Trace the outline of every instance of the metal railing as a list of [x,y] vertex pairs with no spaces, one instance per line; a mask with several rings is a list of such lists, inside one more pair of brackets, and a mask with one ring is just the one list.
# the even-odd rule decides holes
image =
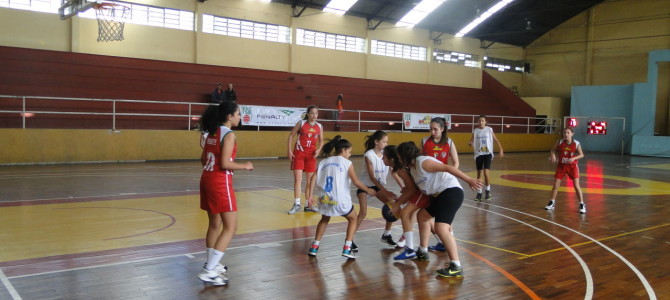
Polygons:
[[[137,100],[81,98],[0,95],[0,127],[8,128],[7,123],[17,118],[14,114],[19,114],[21,121],[21,128],[28,128],[26,124],[40,116],[62,116],[69,115],[92,116],[109,116],[111,131],[118,131],[118,120],[123,117],[142,117],[160,119],[168,118],[172,121],[177,120],[178,128],[190,130],[195,129],[194,125],[198,120],[203,110],[211,104],[207,103]],[[330,124],[336,129],[347,128],[351,131],[366,131],[366,128],[374,128],[399,131],[409,131],[403,122],[403,112],[385,111],[351,110],[344,110],[344,119],[338,119],[337,110],[320,108],[319,123]],[[487,125],[492,127],[497,132],[503,133],[506,131],[532,133],[555,133],[561,126],[561,119],[492,115],[487,115]],[[459,114],[451,114],[452,123],[451,131],[459,132],[471,132],[478,124],[479,115]],[[44,101],[58,101],[58,103],[45,105]],[[147,128],[127,128],[123,129],[149,129]],[[32,128],[54,128],[37,126]],[[72,110],[72,102],[77,109]],[[77,128],[86,130],[86,126]],[[124,107],[119,111],[119,105]],[[256,130],[262,130],[259,125]],[[526,130],[517,130],[525,127]]]

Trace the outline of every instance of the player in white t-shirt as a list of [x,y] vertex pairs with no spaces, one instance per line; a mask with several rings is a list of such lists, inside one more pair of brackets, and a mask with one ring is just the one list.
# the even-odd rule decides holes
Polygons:
[[[435,218],[435,230],[447,249],[448,254],[451,260],[449,266],[436,271],[437,276],[450,277],[461,277],[463,273],[458,255],[456,241],[452,234],[450,234],[452,224],[456,214],[462,203],[464,195],[458,179],[465,181],[473,190],[482,187],[481,181],[470,177],[456,168],[442,163],[433,157],[420,155],[420,151],[413,142],[404,142],[397,146],[398,158],[402,165],[410,171],[415,185],[408,184],[401,198],[408,194],[414,194],[417,187],[422,193],[431,197],[430,205],[425,209],[419,210],[417,220],[420,224],[420,234],[426,237],[430,234],[429,227],[430,218]],[[411,256],[416,250],[406,247],[405,252],[406,256]],[[417,250],[424,253],[428,250],[421,247]]]
[[[483,170],[484,177],[485,193],[486,191],[485,199],[489,200],[492,198],[490,190],[490,177],[489,173],[494,153],[494,149],[493,140],[498,145],[500,158],[504,157],[504,153],[501,144],[497,138],[491,127],[486,126],[486,116],[480,115],[478,122],[479,122],[479,127],[474,129],[469,145],[474,148],[474,156],[476,161],[477,175],[477,179],[481,179]],[[475,201],[481,201],[482,197],[482,189],[478,189]]]
[[[384,164],[383,157],[383,149],[388,145],[388,136],[383,130],[377,130],[371,135],[366,137],[363,170],[361,176],[362,182],[368,187],[377,191],[376,197],[383,203],[390,206],[396,196],[385,188],[390,168]],[[357,196],[359,203],[359,212],[357,222],[357,231],[367,214],[367,201],[368,195],[363,189],[357,189]],[[391,233],[392,222],[386,222],[384,234],[382,234],[381,241],[395,247],[396,245],[392,238]],[[400,187],[403,187],[402,181],[395,172],[392,175]],[[354,243],[352,247],[356,252],[358,248]]]
[[[351,156],[352,146],[350,142],[338,135],[323,146],[323,155],[328,157],[319,163],[317,170],[316,179],[314,182],[316,186],[316,195],[318,198],[319,212],[323,215],[317,226],[315,238],[308,251],[309,256],[316,256],[318,251],[321,239],[332,216],[342,216],[346,218],[348,223],[342,255],[349,258],[356,258],[351,247],[357,226],[357,215],[352,202],[349,187],[352,182],[356,186],[372,196],[376,196],[376,191],[367,187],[364,183],[360,181],[356,175],[354,168],[349,158]],[[331,151],[335,153],[335,156],[330,156]]]

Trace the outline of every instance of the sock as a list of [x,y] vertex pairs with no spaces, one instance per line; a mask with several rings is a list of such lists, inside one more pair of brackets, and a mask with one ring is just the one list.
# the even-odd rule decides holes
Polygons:
[[486,191],[490,191],[491,187],[492,186],[489,185],[485,186]]
[[409,231],[411,232],[406,232],[404,233],[406,244],[406,248],[408,248],[414,250],[413,237],[413,231]]
[[[208,260],[210,256],[211,258],[212,252],[215,249],[211,248],[207,248],[207,260]],[[207,268],[207,261],[205,264],[205,268]]]
[[383,236],[391,235],[391,231],[389,230],[385,230],[383,234]]
[[314,240],[312,244],[319,246],[320,245],[320,241],[319,240],[315,240],[315,242]]
[[208,258],[205,268],[210,271],[214,269],[220,262],[224,255],[224,252],[219,251],[215,249],[212,249],[212,253]]
[[477,188],[477,193],[480,194],[482,193],[482,189],[480,187],[478,190]]
[[351,247],[352,243],[352,241],[346,241],[345,239],[345,247]]
[[461,266],[460,261],[456,260],[451,260],[451,263],[457,266],[458,267],[460,267]]
[[296,204],[300,205],[301,201],[301,199],[299,198],[295,198],[295,204]]
[[424,253],[426,253],[428,251],[427,248],[428,247],[419,247],[419,250]]
[[435,233],[433,234],[435,238],[438,242],[438,243],[442,243],[441,238],[440,240],[439,236]]

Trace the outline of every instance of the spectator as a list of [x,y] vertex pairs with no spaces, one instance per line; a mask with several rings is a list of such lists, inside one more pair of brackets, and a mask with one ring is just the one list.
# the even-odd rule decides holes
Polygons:
[[230,83],[227,90],[225,90],[224,100],[227,101],[231,101],[236,102],[237,97],[236,94],[235,90],[233,89],[233,85],[234,84]]
[[218,83],[216,88],[212,93],[211,98],[211,102],[214,103],[220,103],[224,101],[225,99],[225,92],[222,87],[222,83]]
[[339,121],[343,120],[344,115],[343,104],[343,94],[338,94],[336,102],[336,106],[337,112],[332,113],[334,114],[333,118],[336,120],[335,125],[337,131],[339,131],[341,125]]

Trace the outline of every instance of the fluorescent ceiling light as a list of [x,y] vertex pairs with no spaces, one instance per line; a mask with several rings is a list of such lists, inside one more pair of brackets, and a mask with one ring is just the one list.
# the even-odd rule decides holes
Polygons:
[[344,15],[358,0],[331,0],[326,7],[324,7],[323,11],[328,12]]
[[496,4],[466,26],[459,31],[455,36],[458,37],[462,37],[480,24],[485,20],[500,10],[514,0],[502,0]]
[[423,0],[410,11],[399,21],[395,24],[396,26],[407,27],[412,28],[421,21],[429,14],[447,0]]

